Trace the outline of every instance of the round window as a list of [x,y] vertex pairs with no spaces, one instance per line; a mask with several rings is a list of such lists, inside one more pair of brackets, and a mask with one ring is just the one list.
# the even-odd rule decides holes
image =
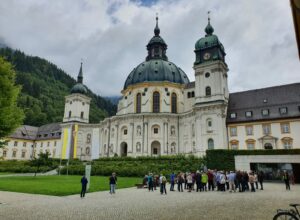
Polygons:
[[210,77],[210,73],[206,72],[208,73],[205,73],[205,76],[206,78]]

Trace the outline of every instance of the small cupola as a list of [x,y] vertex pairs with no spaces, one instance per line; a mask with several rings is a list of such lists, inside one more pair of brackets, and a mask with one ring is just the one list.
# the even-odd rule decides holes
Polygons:
[[79,72],[77,79],[77,83],[72,87],[71,91],[72,95],[74,93],[87,94],[87,89],[83,84],[83,76],[82,65],[82,61],[81,64]]

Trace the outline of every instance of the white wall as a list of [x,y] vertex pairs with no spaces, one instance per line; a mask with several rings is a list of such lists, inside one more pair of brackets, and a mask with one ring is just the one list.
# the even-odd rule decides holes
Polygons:
[[[84,95],[75,93],[76,94],[72,94],[65,97],[65,108],[64,113],[63,122],[74,121],[76,121],[88,123],[89,122],[89,118],[90,100],[92,99]],[[83,118],[81,118],[81,112],[83,112],[84,113]],[[71,110],[71,114],[72,112],[70,119],[69,117],[69,113]]]

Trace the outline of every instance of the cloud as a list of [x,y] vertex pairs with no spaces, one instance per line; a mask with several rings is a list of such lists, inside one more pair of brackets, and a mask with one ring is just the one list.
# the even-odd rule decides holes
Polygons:
[[14,48],[20,49],[29,54],[43,57],[56,64],[75,78],[78,73],[81,57],[84,61],[84,83],[96,93],[104,96],[111,95],[119,95],[127,76],[133,68],[146,59],[146,45],[153,35],[153,31],[155,24],[155,13],[159,12],[159,24],[162,36],[168,45],[167,54],[170,60],[183,69],[192,81],[194,80],[193,64],[195,57],[193,50],[195,42],[205,34],[204,29],[207,23],[207,11],[211,10],[211,22],[219,39],[223,44],[227,54],[226,59],[229,69],[229,88],[232,92],[296,82],[300,81],[299,71],[300,67],[290,6],[288,2],[280,0],[263,0],[259,2],[243,0],[221,1],[213,0],[204,2],[196,0],[187,1],[183,0],[152,0],[148,1],[136,0],[105,0],[101,1],[91,0],[66,0],[62,1],[32,0],[21,1],[13,0],[2,0],[0,7],[0,40]]

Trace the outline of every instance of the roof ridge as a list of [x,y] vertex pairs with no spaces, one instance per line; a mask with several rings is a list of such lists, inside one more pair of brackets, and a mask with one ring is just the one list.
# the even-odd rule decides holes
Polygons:
[[263,90],[269,89],[282,87],[286,87],[294,85],[299,85],[300,87],[300,82],[296,83],[284,84],[282,85],[272,86],[261,88],[255,89],[251,89],[243,91],[229,93],[231,94],[229,95],[234,94],[249,92]]

